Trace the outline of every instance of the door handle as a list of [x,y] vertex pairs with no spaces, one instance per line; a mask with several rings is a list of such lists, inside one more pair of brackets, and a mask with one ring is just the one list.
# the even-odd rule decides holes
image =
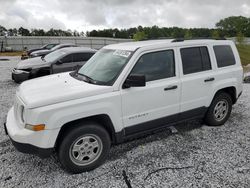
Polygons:
[[210,78],[208,78],[204,80],[204,82],[208,82],[213,81],[216,79],[212,77]]
[[178,86],[176,85],[172,85],[174,86],[169,86],[165,88],[164,87],[164,91],[173,90],[178,88]]

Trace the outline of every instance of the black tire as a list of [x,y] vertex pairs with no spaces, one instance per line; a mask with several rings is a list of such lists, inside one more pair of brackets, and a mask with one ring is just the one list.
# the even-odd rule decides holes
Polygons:
[[17,79],[13,79],[14,82],[18,84],[21,84],[23,82],[21,80]]
[[[63,137],[61,142],[59,146],[58,154],[59,160],[65,170],[71,173],[80,173],[92,170],[99,166],[105,161],[110,149],[111,142],[110,137],[108,133],[104,128],[97,124],[89,122],[75,128],[70,131]],[[90,161],[91,157],[84,157],[81,161],[86,163],[80,165],[80,160],[75,158],[83,156],[83,151],[87,156],[87,152],[91,152],[92,154],[97,155],[94,161],[93,161],[86,165],[88,158]],[[87,147],[86,144],[91,144],[91,137],[93,141],[95,139],[97,141],[92,143],[99,143],[99,145],[94,148],[95,146],[91,147],[95,149],[89,149],[90,146]],[[76,146],[80,148],[76,151],[72,151]],[[78,145],[82,138],[83,139],[82,144]],[[88,155],[91,156],[91,154]]]
[[[231,96],[227,93],[223,92],[219,92],[221,93],[216,94],[208,110],[204,119],[205,123],[209,126],[218,126],[222,125],[227,121],[230,116],[232,108],[232,100]],[[221,102],[222,106],[225,104],[227,107],[222,108],[220,111],[221,111],[221,118],[220,115],[216,115],[216,113],[214,113],[220,110],[218,110],[216,111],[216,110]],[[227,110],[224,109],[228,108],[227,109]]]

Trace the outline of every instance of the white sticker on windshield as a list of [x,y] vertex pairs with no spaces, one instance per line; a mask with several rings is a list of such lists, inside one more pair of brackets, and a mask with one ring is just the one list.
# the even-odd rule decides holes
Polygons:
[[122,50],[117,50],[112,54],[115,55],[125,57],[126,57],[126,58],[130,56],[131,52]]

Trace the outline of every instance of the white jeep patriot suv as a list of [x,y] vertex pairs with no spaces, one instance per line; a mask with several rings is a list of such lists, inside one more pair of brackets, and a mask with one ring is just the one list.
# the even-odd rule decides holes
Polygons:
[[142,135],[181,121],[197,118],[203,119],[206,124],[212,126],[218,126],[224,124],[230,116],[232,105],[235,104],[242,91],[242,83],[243,71],[237,49],[232,41],[224,40],[175,40],[154,40],[116,44],[105,46],[100,50],[78,71],[52,75],[24,82],[19,87],[16,94],[14,105],[8,113],[5,129],[15,147],[21,152],[35,154],[41,157],[46,157],[55,151],[63,167],[69,172],[78,173],[91,170],[102,164],[108,155],[111,144],[116,144]]

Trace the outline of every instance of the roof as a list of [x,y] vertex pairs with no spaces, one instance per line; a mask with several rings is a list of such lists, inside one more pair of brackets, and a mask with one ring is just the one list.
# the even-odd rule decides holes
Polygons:
[[97,50],[89,48],[90,47],[65,47],[67,48],[63,48],[59,50],[62,51],[66,53],[81,52],[96,52]]
[[207,44],[211,43],[216,44],[223,44],[221,43],[228,44],[233,42],[229,40],[218,40],[212,39],[186,40],[175,41],[175,39],[160,39],[158,40],[148,40],[144,41],[130,42],[114,44],[109,45],[104,47],[104,48],[109,49],[114,49],[123,50],[134,51],[139,48],[145,47],[156,46],[161,46],[172,47],[179,46],[192,45]]

